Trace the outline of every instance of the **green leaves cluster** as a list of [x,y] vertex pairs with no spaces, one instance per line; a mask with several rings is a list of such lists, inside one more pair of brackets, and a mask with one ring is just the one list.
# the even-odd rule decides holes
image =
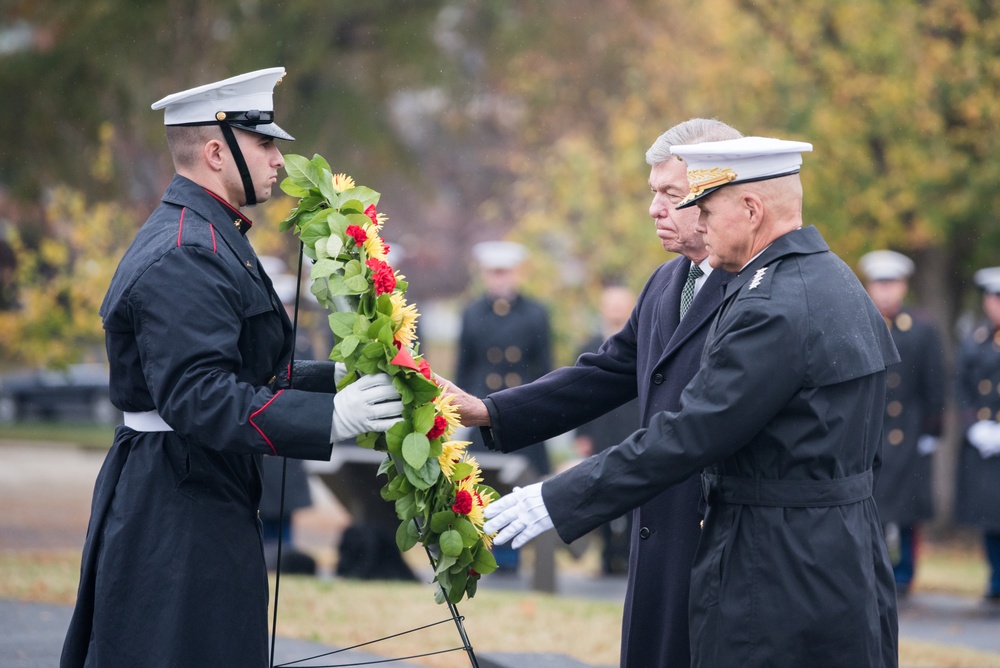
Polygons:
[[358,445],[388,453],[377,474],[388,477],[380,495],[394,504],[399,523],[395,542],[403,552],[421,542],[433,558],[438,602],[455,602],[475,594],[479,576],[493,571],[497,565],[484,539],[481,527],[452,509],[457,494],[477,493],[480,506],[499,496],[486,485],[470,485],[467,479],[478,479],[478,467],[473,460],[449,461],[450,474],[443,474],[440,459],[445,450],[462,452],[446,440],[451,430],[438,426],[445,419],[437,402],[442,390],[430,378],[430,368],[416,350],[400,345],[396,334],[402,324],[393,318],[394,311],[405,305],[406,282],[397,276],[393,293],[376,294],[365,245],[358,245],[347,229],[353,225],[365,231],[368,241],[381,244],[375,219],[379,193],[342,177],[336,181],[328,162],[317,154],[310,160],[298,155],[286,155],[285,160],[287,175],[280,188],[300,201],[280,226],[281,231],[293,230],[303,243],[303,252],[314,261],[310,273],[312,294],[330,311],[329,324],[335,340],[329,359],[344,363],[348,372],[337,388],[341,390],[362,375],[382,372],[390,375],[403,400],[403,419],[384,434],[370,433],[357,437]]

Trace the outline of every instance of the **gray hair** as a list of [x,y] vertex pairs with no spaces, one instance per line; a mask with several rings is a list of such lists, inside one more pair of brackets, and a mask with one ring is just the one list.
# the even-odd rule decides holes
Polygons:
[[647,151],[645,156],[646,162],[650,165],[657,165],[675,157],[669,152],[672,146],[724,140],[737,139],[743,136],[738,130],[722,122],[715,119],[693,118],[678,124],[668,130],[658,137]]

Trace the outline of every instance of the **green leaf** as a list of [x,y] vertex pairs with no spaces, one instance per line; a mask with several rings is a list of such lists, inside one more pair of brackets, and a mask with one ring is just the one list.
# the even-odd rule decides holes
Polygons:
[[336,258],[340,255],[344,247],[343,239],[338,234],[331,234],[326,245],[326,251],[329,257]]
[[423,467],[419,469],[415,469],[411,467],[404,467],[405,474],[408,480],[419,490],[426,490],[431,488],[437,481],[440,475],[440,465],[436,458],[428,458]]
[[330,314],[328,318],[331,329],[334,335],[339,339],[343,339],[354,334],[354,328],[359,316],[354,313],[335,312]]
[[361,340],[357,337],[352,335],[346,337],[342,342],[342,353],[345,357],[351,355],[361,342]]
[[404,419],[391,427],[386,433],[386,438],[389,451],[393,456],[401,456],[401,451],[403,440],[408,434],[412,432],[412,426],[410,422]]
[[314,280],[321,278],[327,279],[333,274],[341,270],[344,266],[342,262],[332,259],[325,258],[319,259],[314,263],[310,269],[310,278]]
[[450,570],[452,566],[454,566],[458,559],[454,556],[442,554],[437,563],[435,569],[435,574],[440,574]]
[[449,591],[449,601],[454,604],[459,602],[464,595],[468,578],[468,573],[466,568],[460,573],[452,573],[450,579],[451,587]]
[[282,180],[280,186],[281,190],[291,197],[301,198],[307,195],[310,191],[308,188],[298,185],[289,176]]
[[413,494],[407,494],[395,500],[395,511],[400,520],[411,520],[419,514],[414,496]]
[[453,473],[451,477],[452,481],[460,481],[469,476],[473,471],[473,466],[466,462],[461,462],[455,465]]
[[287,154],[284,156],[285,170],[290,180],[296,185],[307,189],[316,184],[310,176],[311,173],[315,173],[315,167],[305,157],[295,154]]
[[444,510],[433,514],[431,518],[430,527],[433,532],[440,533],[449,528],[451,524],[457,517],[456,513],[450,510]]
[[396,472],[396,468],[394,460],[388,455],[381,463],[377,471],[376,476],[384,474],[392,478],[390,473],[395,474]]
[[424,434],[430,431],[434,424],[436,413],[434,405],[430,403],[424,403],[414,410],[412,418],[413,426],[414,431]]
[[484,546],[474,550],[473,560],[470,566],[477,572],[483,575],[494,572],[497,568],[497,563],[494,556],[490,550]]
[[401,523],[397,529],[396,534],[396,543],[400,551],[405,552],[415,546],[419,538],[419,534],[415,524],[412,520],[408,520]]
[[405,437],[402,446],[402,455],[407,464],[415,469],[421,469],[427,460],[430,449],[430,444],[427,438],[423,433],[413,432]]
[[448,530],[441,534],[439,542],[442,554],[457,557],[461,554],[463,547],[464,547],[461,534],[453,530]]
[[479,533],[473,524],[469,520],[464,517],[457,517],[451,527],[462,536],[465,547],[470,547],[477,543],[480,537]]
[[360,294],[367,291],[370,286],[370,282],[368,278],[364,276],[352,276],[352,277],[344,279],[344,284],[349,291],[348,294]]

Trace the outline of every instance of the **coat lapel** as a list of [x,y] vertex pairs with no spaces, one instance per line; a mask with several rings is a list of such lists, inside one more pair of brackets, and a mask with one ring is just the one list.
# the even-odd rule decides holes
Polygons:
[[[730,273],[720,270],[713,270],[696,296],[689,310],[684,317],[678,321],[679,313],[680,287],[676,292],[673,311],[676,324],[669,330],[672,334],[664,344],[664,350],[656,364],[657,368],[693,335],[713,317],[722,301],[725,291],[726,285],[732,277]],[[688,264],[681,263],[684,267],[684,275],[686,279]]]

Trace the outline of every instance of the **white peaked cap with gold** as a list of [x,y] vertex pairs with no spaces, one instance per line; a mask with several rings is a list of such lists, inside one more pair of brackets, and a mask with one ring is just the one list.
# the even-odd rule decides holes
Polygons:
[[294,140],[292,136],[274,123],[273,89],[285,74],[283,66],[250,72],[169,95],[152,104],[152,110],[164,109],[164,124],[168,126],[183,125],[206,125],[226,122],[233,127],[247,131],[286,140]]
[[889,250],[876,250],[863,255],[859,260],[859,267],[867,280],[874,281],[901,280],[907,279],[913,274],[915,266],[912,260],[903,254]]
[[752,136],[729,140],[672,146],[670,150],[687,164],[687,172],[691,192],[676,208],[692,206],[697,200],[727,185],[765,180],[798,173],[802,163],[802,153],[813,151],[811,143]]

